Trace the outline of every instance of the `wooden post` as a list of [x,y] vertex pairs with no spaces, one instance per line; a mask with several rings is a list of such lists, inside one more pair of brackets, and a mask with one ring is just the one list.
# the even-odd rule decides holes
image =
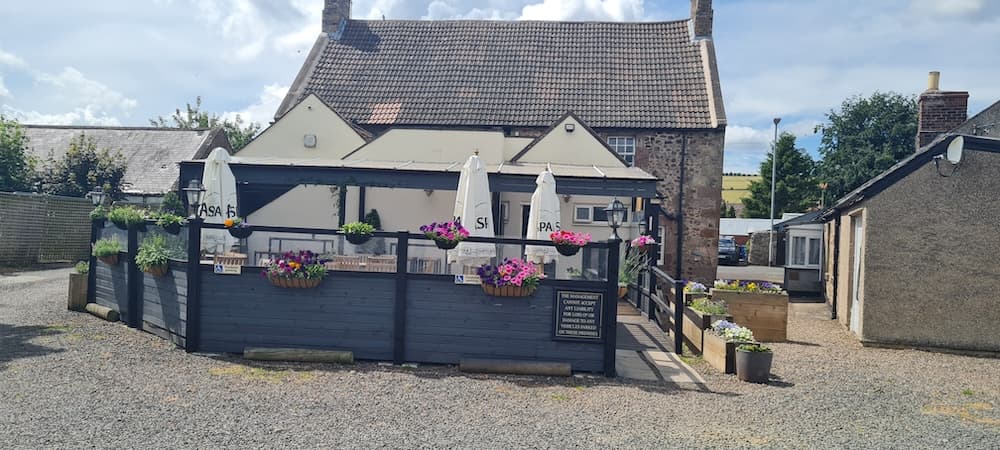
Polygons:
[[104,226],[104,220],[99,221],[91,220],[91,234],[90,238],[91,248],[91,253],[89,257],[89,268],[87,276],[87,282],[86,303],[92,303],[96,302],[96,258],[93,254],[93,245],[99,238]]
[[607,284],[603,307],[604,311],[602,321],[604,340],[604,376],[609,377],[616,377],[616,371],[615,363],[616,349],[618,284],[618,275],[620,260],[621,241],[613,238],[607,241],[608,250],[607,271]]
[[138,249],[138,231],[134,228],[130,226],[127,232],[127,256],[126,269],[128,313],[127,314],[127,325],[132,328],[141,328],[141,311],[140,296],[143,280],[143,276],[135,261]]
[[191,218],[188,223],[187,275],[187,306],[186,313],[187,317],[185,341],[185,351],[194,352],[198,350],[200,338],[200,287],[201,269],[200,265],[201,247],[201,232],[202,218]]
[[408,245],[409,231],[399,231],[397,234],[397,252],[396,276],[395,281],[396,285],[394,311],[393,348],[393,360],[394,364],[400,365],[405,362],[405,332],[407,300]]
[[67,308],[72,311],[84,311],[86,307],[87,301],[88,284],[87,282],[89,274],[74,273],[69,273],[69,284]]

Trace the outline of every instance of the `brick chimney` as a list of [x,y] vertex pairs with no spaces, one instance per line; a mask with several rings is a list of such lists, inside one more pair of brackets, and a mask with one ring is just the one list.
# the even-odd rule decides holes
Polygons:
[[916,145],[918,149],[931,142],[941,134],[945,133],[964,123],[967,119],[967,113],[969,92],[963,91],[939,91],[940,72],[934,71],[929,73],[928,88],[920,96],[918,102],[918,131],[916,139]]
[[691,0],[691,25],[692,35],[695,40],[700,39],[710,39],[712,35],[713,17],[712,0]]
[[325,0],[324,8],[322,14],[322,31],[325,33],[330,33],[338,31],[343,20],[350,20],[351,0]]

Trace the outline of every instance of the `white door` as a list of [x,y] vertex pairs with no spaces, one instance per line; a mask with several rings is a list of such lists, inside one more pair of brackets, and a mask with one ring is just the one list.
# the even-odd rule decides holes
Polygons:
[[850,317],[850,330],[856,333],[860,331],[860,303],[859,292],[861,269],[863,226],[862,216],[852,216],[853,228],[853,257],[852,280],[852,294]]

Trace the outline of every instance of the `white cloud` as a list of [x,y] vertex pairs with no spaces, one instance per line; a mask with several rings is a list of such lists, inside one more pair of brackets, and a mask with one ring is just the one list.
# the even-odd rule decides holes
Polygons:
[[22,69],[27,67],[26,63],[23,59],[12,53],[6,52],[2,49],[0,49],[0,66],[8,66],[17,69]]
[[103,111],[111,111],[128,112],[137,106],[137,100],[129,98],[101,83],[87,78],[78,70],[72,67],[65,67],[60,73],[56,74],[37,72],[35,76],[36,82],[45,85],[48,91],[68,102],[84,103],[86,109],[95,111],[99,113]]
[[73,108],[70,112],[52,114],[35,111],[24,111],[5,104],[0,106],[0,110],[5,115],[15,118],[21,123],[51,125],[84,125],[117,126],[121,124],[117,118],[108,115],[104,112],[96,112],[89,106]]
[[8,97],[10,96],[10,92],[5,86],[3,82],[3,78],[4,77],[0,76],[0,97]]
[[240,62],[256,62],[268,49],[282,52],[309,50],[320,31],[323,2],[315,0],[289,0],[285,2],[255,2],[251,0],[227,0],[220,2],[189,0],[199,11],[198,17],[231,48],[222,56]]
[[525,20],[591,20],[630,21],[641,20],[644,16],[643,0],[544,0],[540,3],[529,4],[523,7],[520,19]]
[[238,115],[244,120],[250,122],[256,122],[266,126],[274,117],[274,115],[288,90],[290,86],[284,86],[276,84],[272,84],[264,87],[256,102],[239,111],[232,111],[222,114],[223,118],[232,120]]
[[943,15],[953,17],[970,17],[981,13],[988,7],[988,0],[913,0],[912,7],[915,13],[936,16]]

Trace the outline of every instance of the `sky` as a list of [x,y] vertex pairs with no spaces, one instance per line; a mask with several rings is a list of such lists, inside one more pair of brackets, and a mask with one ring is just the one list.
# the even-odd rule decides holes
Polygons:
[[[237,114],[267,125],[320,30],[322,0],[35,0],[3,2],[0,11],[0,113],[25,123],[141,126],[202,95],[204,109],[231,117]],[[1000,99],[1000,0],[715,0],[714,37],[728,122],[725,151],[725,171],[755,173],[770,147],[774,117],[782,117],[778,130],[796,134],[799,145],[815,156],[819,139],[813,129],[846,98],[885,90],[914,96],[926,88],[928,70],[942,72],[941,89],[970,91],[970,115]],[[439,19],[660,21],[688,18],[689,0],[355,0],[351,17],[365,19]]]

